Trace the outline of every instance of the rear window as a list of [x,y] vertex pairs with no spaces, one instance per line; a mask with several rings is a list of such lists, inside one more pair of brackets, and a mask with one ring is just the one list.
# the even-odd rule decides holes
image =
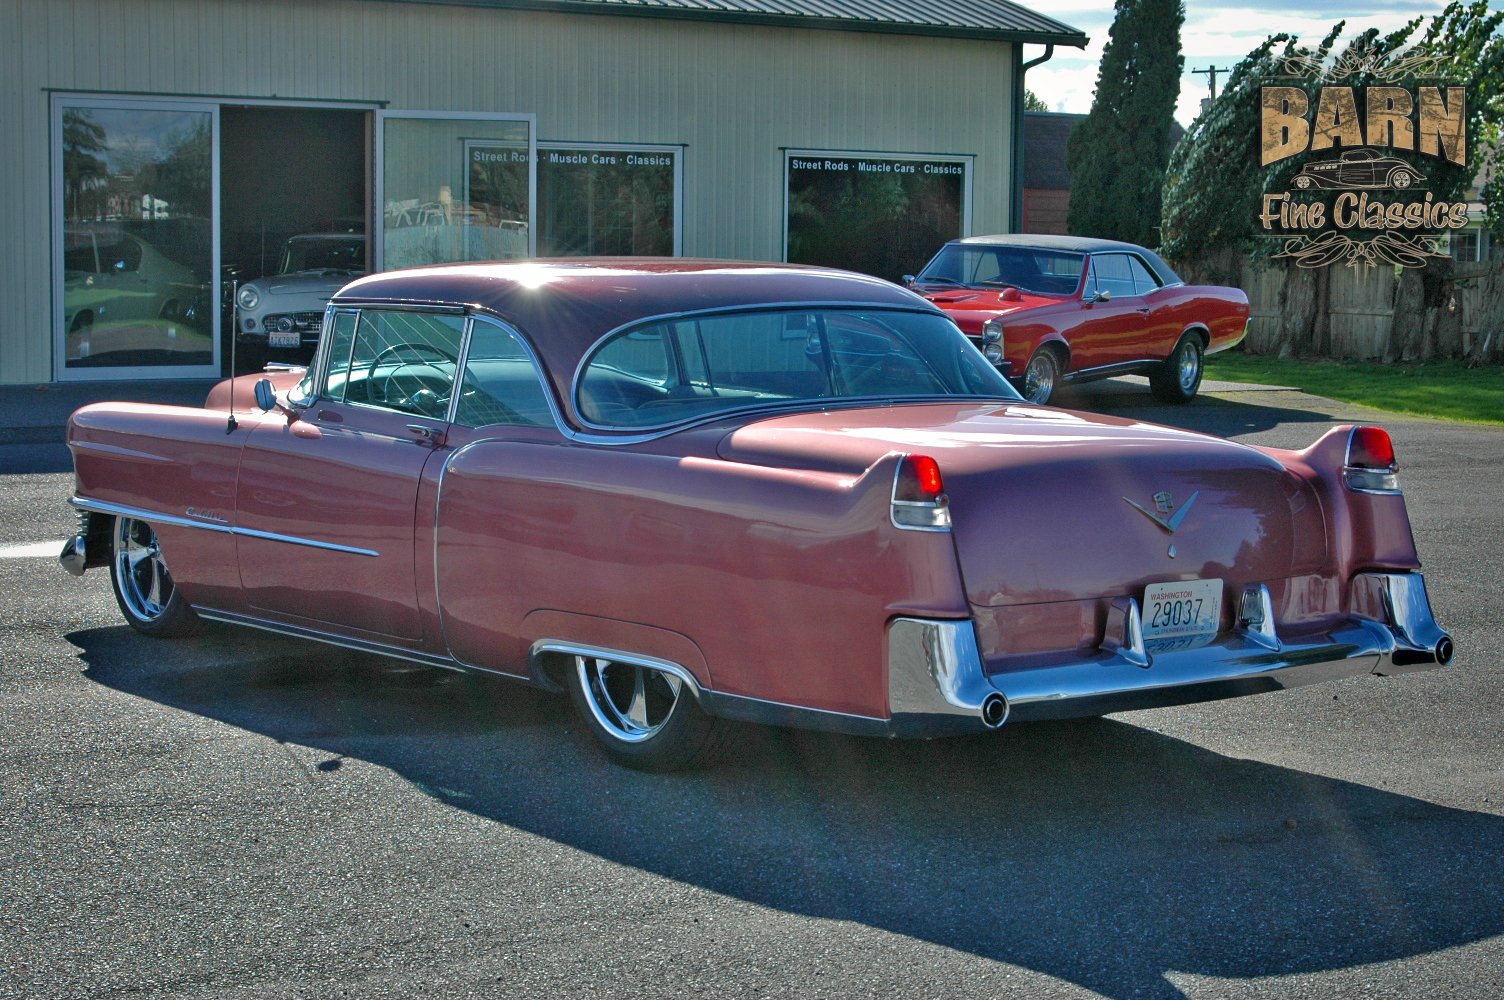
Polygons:
[[577,384],[577,409],[585,421],[600,427],[629,429],[662,426],[728,410],[785,405],[792,402],[904,397],[980,396],[1018,398],[1009,385],[945,316],[885,310],[819,309],[724,313],[659,322],[620,332],[601,344],[591,355]]

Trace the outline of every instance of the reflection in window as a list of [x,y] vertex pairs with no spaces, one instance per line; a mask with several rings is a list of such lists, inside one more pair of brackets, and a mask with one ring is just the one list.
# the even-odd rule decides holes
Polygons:
[[460,399],[456,411],[456,423],[472,427],[496,425],[551,426],[555,423],[538,372],[526,350],[511,332],[488,322],[478,322],[474,324]]
[[337,315],[331,338],[327,393],[331,398],[433,417],[446,416],[465,322],[464,316],[413,311],[362,309],[353,332],[353,346],[343,358],[338,353],[347,334],[347,314]]
[[832,309],[796,312],[772,311],[720,314],[656,323],[613,336],[589,358],[578,388],[579,413],[592,424],[629,428],[664,425],[719,411],[803,400],[951,396],[960,395],[1018,398],[994,367],[944,317],[899,311]]
[[529,122],[503,119],[385,118],[383,145],[383,215],[384,233],[382,266],[386,269],[459,261],[515,259],[528,256],[532,213],[530,197]]
[[64,363],[66,368],[176,366],[205,366],[214,363],[212,289],[213,114],[209,111],[65,105],[61,110],[62,235]]
[[676,150],[661,149],[586,147],[575,148],[549,147],[538,150],[539,256],[605,255],[616,256],[672,256],[676,251]]
[[789,153],[786,161],[787,261],[841,267],[896,281],[934,253],[934,247],[963,235],[967,224],[969,160]]

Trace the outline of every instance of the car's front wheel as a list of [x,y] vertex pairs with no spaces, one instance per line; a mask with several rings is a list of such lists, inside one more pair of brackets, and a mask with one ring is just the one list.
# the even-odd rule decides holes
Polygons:
[[1026,400],[1042,405],[1047,404],[1059,385],[1061,373],[1061,365],[1058,355],[1052,350],[1043,347],[1030,358],[1025,368],[1020,391]]
[[163,638],[187,634],[197,626],[198,620],[173,581],[154,531],[148,522],[128,517],[117,517],[112,534],[113,551],[110,569],[112,586],[117,602],[128,623],[141,634]]
[[673,771],[689,766],[708,751],[719,721],[702,711],[688,682],[674,671],[602,657],[576,655],[569,686],[577,710],[594,737],[612,759],[625,766],[648,771]]
[[1150,376],[1151,389],[1154,395],[1163,402],[1181,404],[1190,402],[1196,395],[1202,380],[1204,371],[1204,352],[1199,338],[1193,334],[1187,334],[1179,342],[1165,363]]

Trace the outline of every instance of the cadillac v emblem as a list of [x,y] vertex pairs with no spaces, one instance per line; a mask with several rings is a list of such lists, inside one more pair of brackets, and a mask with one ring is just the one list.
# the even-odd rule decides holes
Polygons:
[[1170,534],[1174,534],[1199,495],[1199,491],[1193,493],[1178,510],[1175,510],[1173,497],[1167,490],[1154,493],[1152,499],[1159,514],[1154,513],[1127,497],[1121,498],[1127,503]]

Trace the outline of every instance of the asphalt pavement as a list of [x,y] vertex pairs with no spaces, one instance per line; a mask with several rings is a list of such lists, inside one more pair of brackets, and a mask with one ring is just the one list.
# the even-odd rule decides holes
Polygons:
[[1141,386],[1126,382],[1069,394],[1060,402],[1195,428],[1252,443],[1300,448],[1340,421],[1371,420],[1390,429],[1436,614],[1458,643],[1451,668],[1397,678],[1360,678],[1276,694],[1064,724],[1011,725],[985,737],[908,744],[759,729],[740,729],[730,759],[710,771],[659,777],[615,768],[596,751],[565,700],[496,680],[446,675],[259,633],[211,628],[189,641],[147,641],[122,624],[103,571],[68,578],[48,553],[72,527],[65,449],[39,431],[0,444],[0,761],[0,997],[796,996],[973,997],[1496,997],[1504,995],[1504,747],[1499,736],[1504,625],[1504,430],[1380,415],[1279,388],[1208,392],[1190,407],[1159,407]]

